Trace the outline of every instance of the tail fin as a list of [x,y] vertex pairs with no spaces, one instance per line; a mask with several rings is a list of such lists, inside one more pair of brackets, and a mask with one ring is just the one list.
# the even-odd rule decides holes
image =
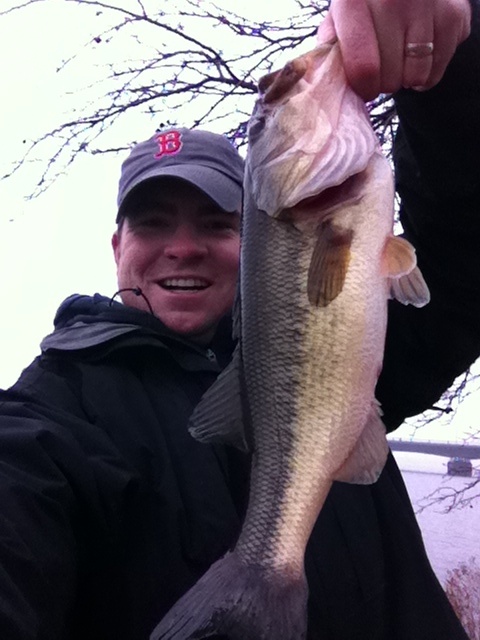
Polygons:
[[266,576],[264,569],[258,566],[246,566],[235,553],[231,552],[214,564],[209,570],[172,608],[157,626],[150,636],[150,640],[195,640],[220,636],[233,640],[302,640],[306,637],[307,619],[306,611],[308,592],[306,580],[286,581],[284,576]]

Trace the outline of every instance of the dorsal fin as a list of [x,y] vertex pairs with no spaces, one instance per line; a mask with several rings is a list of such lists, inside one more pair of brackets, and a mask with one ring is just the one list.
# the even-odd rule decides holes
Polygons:
[[250,448],[244,422],[244,413],[242,387],[241,382],[242,372],[241,349],[238,343],[230,364],[224,369],[215,382],[206,392],[190,417],[189,431],[192,436],[201,442],[214,443],[226,443],[246,452]]

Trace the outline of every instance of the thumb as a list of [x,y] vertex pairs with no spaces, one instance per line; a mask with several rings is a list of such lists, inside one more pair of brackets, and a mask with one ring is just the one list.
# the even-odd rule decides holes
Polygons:
[[317,31],[317,43],[318,45],[331,42],[336,40],[337,36],[334,24],[333,19],[330,12],[328,12],[323,20],[320,24]]

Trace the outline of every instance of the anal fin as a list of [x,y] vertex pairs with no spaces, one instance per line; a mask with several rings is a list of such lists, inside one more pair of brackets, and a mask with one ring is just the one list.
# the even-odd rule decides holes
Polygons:
[[365,426],[351,454],[334,475],[334,480],[355,484],[373,484],[378,478],[385,464],[389,449],[388,443],[386,439],[386,430],[381,418],[381,412],[378,402],[374,400]]

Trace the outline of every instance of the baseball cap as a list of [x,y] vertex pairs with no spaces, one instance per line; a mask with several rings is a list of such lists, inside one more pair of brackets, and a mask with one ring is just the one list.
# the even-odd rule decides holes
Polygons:
[[156,132],[151,138],[134,146],[129,155],[122,164],[117,201],[118,207],[117,222],[123,217],[122,206],[133,189],[147,180],[159,177],[174,177],[184,179],[203,191],[225,211],[241,211],[244,161],[226,137],[207,131],[183,128],[171,128],[166,130]]

